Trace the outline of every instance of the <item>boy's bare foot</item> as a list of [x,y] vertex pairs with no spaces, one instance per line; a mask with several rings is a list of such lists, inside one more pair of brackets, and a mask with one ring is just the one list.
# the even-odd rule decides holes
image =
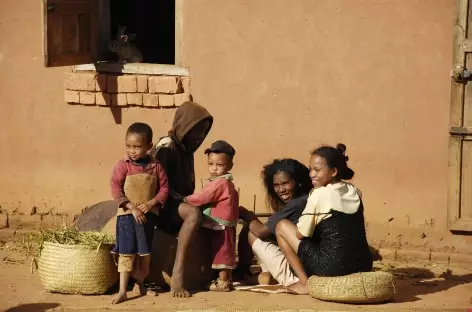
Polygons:
[[126,300],[127,300],[127,296],[126,292],[122,293],[120,292],[114,296],[111,301],[111,304],[118,304]]
[[296,283],[288,287],[287,288],[288,292],[293,294],[300,295],[306,295],[308,294],[308,290],[307,286],[302,284],[299,282]]
[[187,298],[191,297],[191,296],[190,292],[183,287],[183,272],[173,272],[171,279],[171,288],[172,296],[178,298]]
[[140,296],[144,296],[146,293],[146,288],[145,288],[143,283],[135,282],[132,292],[133,295]]
[[183,288],[172,288],[171,290],[173,297],[178,298],[187,298],[191,297],[191,295],[189,291]]

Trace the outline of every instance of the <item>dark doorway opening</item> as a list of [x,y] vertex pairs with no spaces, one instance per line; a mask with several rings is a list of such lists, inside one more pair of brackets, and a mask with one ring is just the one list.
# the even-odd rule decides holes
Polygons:
[[[126,34],[135,34],[136,38],[132,41],[141,51],[143,55],[143,63],[171,64],[175,64],[175,0],[110,0],[111,34],[111,40],[115,40],[117,35],[119,25],[127,27]],[[110,52],[110,60],[117,60],[117,54]]]

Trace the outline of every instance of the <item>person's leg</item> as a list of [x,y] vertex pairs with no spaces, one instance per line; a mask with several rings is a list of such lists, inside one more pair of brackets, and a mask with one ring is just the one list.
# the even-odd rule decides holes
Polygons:
[[118,294],[113,297],[111,303],[116,304],[123,302],[127,299],[127,290],[129,278],[133,269],[134,260],[136,259],[134,255],[130,256],[126,256],[118,255],[118,272],[120,273],[120,277],[119,290]]
[[[276,284],[279,282],[278,281],[274,279],[271,273],[268,269],[265,262],[258,257],[256,256],[258,262],[261,268],[261,272],[259,274],[257,278],[257,283],[260,285],[269,285]],[[251,232],[249,232],[248,235],[248,242],[251,247],[251,251],[253,249],[254,243],[258,240],[262,242],[258,237]],[[278,250],[281,255],[280,249],[277,248]],[[248,281],[252,283],[252,280]],[[262,252],[266,252],[266,249],[265,251]],[[284,281],[285,283],[285,278]]]
[[235,266],[235,254],[236,248],[235,243],[236,235],[236,231],[234,227],[228,227],[223,230],[216,230],[212,231],[212,237],[211,241],[212,245],[212,251],[213,261],[212,268],[219,271],[218,279],[210,285],[209,291],[216,291],[225,292],[233,290],[232,275],[232,271]]
[[185,289],[183,284],[185,260],[186,260],[190,242],[195,235],[200,225],[202,219],[202,215],[200,209],[183,202],[178,208],[178,212],[183,221],[181,228],[178,235],[178,240],[175,260],[171,280],[171,291],[174,297],[186,298],[191,296],[189,292]]
[[307,284],[308,278],[304,270],[303,264],[297,254],[298,246],[299,248],[300,240],[296,236],[297,227],[291,222],[287,220],[282,220],[277,224],[276,229],[276,235],[278,244],[280,248],[290,265],[290,266],[299,279],[299,282],[290,286],[289,289],[293,292],[297,294],[308,294]]
[[232,270],[228,269],[222,269],[221,271],[220,269],[218,276],[219,276],[219,280],[226,282],[231,282],[231,276]]
[[133,291],[134,294],[142,296],[146,295],[153,296],[157,296],[157,292],[151,289],[147,289],[144,285],[144,281],[149,273],[150,262],[151,256],[149,255],[142,256],[137,256],[135,260],[135,264],[133,269],[132,276],[136,282]]
[[138,254],[135,259],[133,270],[131,276],[135,280],[135,284],[133,288],[133,293],[140,296],[149,295],[156,296],[157,294],[155,291],[149,290],[144,286],[144,281],[149,273],[153,239],[156,225],[157,223],[157,216],[149,212],[146,216],[146,223],[142,225],[136,224],[135,229]]
[[[280,284],[286,286],[290,286],[298,282],[299,280],[294,274],[291,270],[288,262],[284,255],[278,246],[272,243],[264,241],[254,236],[249,235],[249,240],[252,244],[252,248],[256,257],[261,265],[261,268],[263,268],[263,272],[267,272],[271,274],[274,279]],[[263,284],[269,284],[267,281]]]
[[240,281],[245,279],[245,275],[250,274],[250,268],[254,255],[252,251],[251,245],[248,241],[249,228],[246,224],[242,229],[239,235],[238,246],[237,245],[238,253],[238,264],[236,268],[233,273],[233,277],[235,281]]

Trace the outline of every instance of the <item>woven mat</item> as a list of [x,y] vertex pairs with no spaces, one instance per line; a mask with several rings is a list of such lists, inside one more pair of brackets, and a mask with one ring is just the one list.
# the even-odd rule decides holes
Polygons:
[[249,291],[262,293],[275,294],[286,294],[287,292],[287,288],[282,285],[253,285],[251,286],[235,286],[235,290],[240,291]]

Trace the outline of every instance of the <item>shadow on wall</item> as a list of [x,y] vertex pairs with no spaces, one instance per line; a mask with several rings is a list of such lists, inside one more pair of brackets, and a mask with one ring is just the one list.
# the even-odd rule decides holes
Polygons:
[[[117,106],[113,106],[113,98],[118,96],[118,94],[111,94],[111,96],[105,99],[106,105],[110,110],[114,118],[115,124],[122,124],[122,108]],[[105,79],[98,79],[97,82],[98,91],[105,92],[102,90],[117,90],[118,86],[117,76],[110,76]],[[121,71],[124,67],[120,64],[116,64],[116,66],[120,66]],[[115,101],[116,103],[116,98]]]
[[25,304],[21,305],[11,308],[7,309],[6,312],[43,312],[56,308],[60,306],[60,304],[54,303],[35,303],[33,304]]

